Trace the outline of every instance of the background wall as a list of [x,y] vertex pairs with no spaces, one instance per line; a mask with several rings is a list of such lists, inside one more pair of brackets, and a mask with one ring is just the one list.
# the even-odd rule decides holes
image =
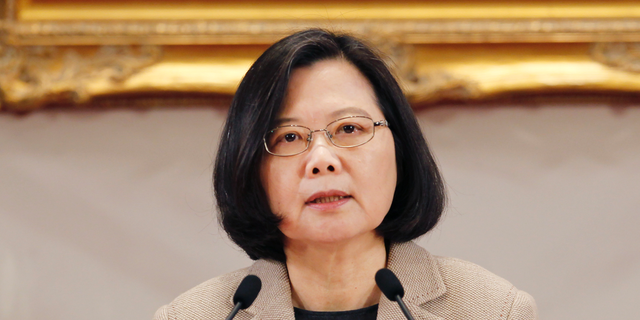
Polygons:
[[[213,158],[226,112],[225,108],[160,109],[145,111],[121,110],[81,112],[47,111],[21,116],[0,113],[0,319],[22,320],[41,319],[150,319],[156,308],[202,281],[252,263],[218,230],[210,180]],[[596,103],[575,105],[546,104],[541,106],[497,105],[478,107],[446,106],[417,111],[421,124],[441,167],[449,189],[450,203],[441,225],[418,242],[433,253],[470,260],[507,279],[536,298],[542,319],[619,319],[636,317],[640,283],[640,240],[638,235],[640,198],[640,108]]]

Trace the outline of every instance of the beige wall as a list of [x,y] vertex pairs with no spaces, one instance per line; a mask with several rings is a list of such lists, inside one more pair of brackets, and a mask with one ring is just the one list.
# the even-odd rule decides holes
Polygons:
[[[155,309],[189,288],[209,278],[248,265],[251,261],[222,235],[215,220],[210,177],[217,142],[226,111],[222,108],[190,108],[143,111],[116,110],[95,112],[48,111],[22,116],[0,114],[0,320],[150,319]],[[637,317],[637,302],[640,298],[640,214],[640,107],[593,105],[502,106],[465,107],[447,106],[417,112],[447,181],[451,203],[440,226],[418,242],[434,253],[462,258],[482,265],[535,296],[544,319],[617,319]]]

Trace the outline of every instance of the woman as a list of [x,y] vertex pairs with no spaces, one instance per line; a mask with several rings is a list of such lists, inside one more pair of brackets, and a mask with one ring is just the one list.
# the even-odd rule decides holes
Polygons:
[[436,257],[410,241],[424,234],[435,226],[443,210],[445,199],[443,182],[411,109],[399,86],[381,59],[370,49],[355,38],[314,29],[293,34],[270,47],[252,66],[240,84],[230,108],[215,166],[214,183],[222,225],[231,238],[256,262],[250,267],[212,279],[185,293],[157,311],[155,319],[222,319],[233,309],[232,297],[240,281],[250,273],[262,279],[262,289],[252,305],[238,314],[237,319],[404,319],[398,305],[383,296],[374,281],[375,271],[387,267],[395,273],[405,288],[404,301],[416,319],[534,319],[536,315],[534,299],[504,280],[473,264],[455,259]]

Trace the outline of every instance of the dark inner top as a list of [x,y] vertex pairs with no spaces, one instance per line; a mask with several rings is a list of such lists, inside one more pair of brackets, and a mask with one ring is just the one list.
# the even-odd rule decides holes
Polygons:
[[377,316],[378,306],[377,304],[372,306],[354,310],[344,311],[325,312],[317,311],[310,311],[294,307],[295,320],[329,320],[327,319],[336,320],[375,320]]

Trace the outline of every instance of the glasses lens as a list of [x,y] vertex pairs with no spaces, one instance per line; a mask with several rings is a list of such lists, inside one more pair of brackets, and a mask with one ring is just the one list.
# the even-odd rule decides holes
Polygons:
[[365,143],[372,139],[374,134],[374,121],[365,117],[351,117],[349,118],[340,119],[330,124],[327,129],[331,135],[331,139],[335,145],[343,147],[351,147],[360,145]]
[[270,131],[265,136],[265,140],[268,151],[277,155],[291,155],[299,153],[303,151],[307,148],[309,130],[305,128],[293,126],[283,126]]

